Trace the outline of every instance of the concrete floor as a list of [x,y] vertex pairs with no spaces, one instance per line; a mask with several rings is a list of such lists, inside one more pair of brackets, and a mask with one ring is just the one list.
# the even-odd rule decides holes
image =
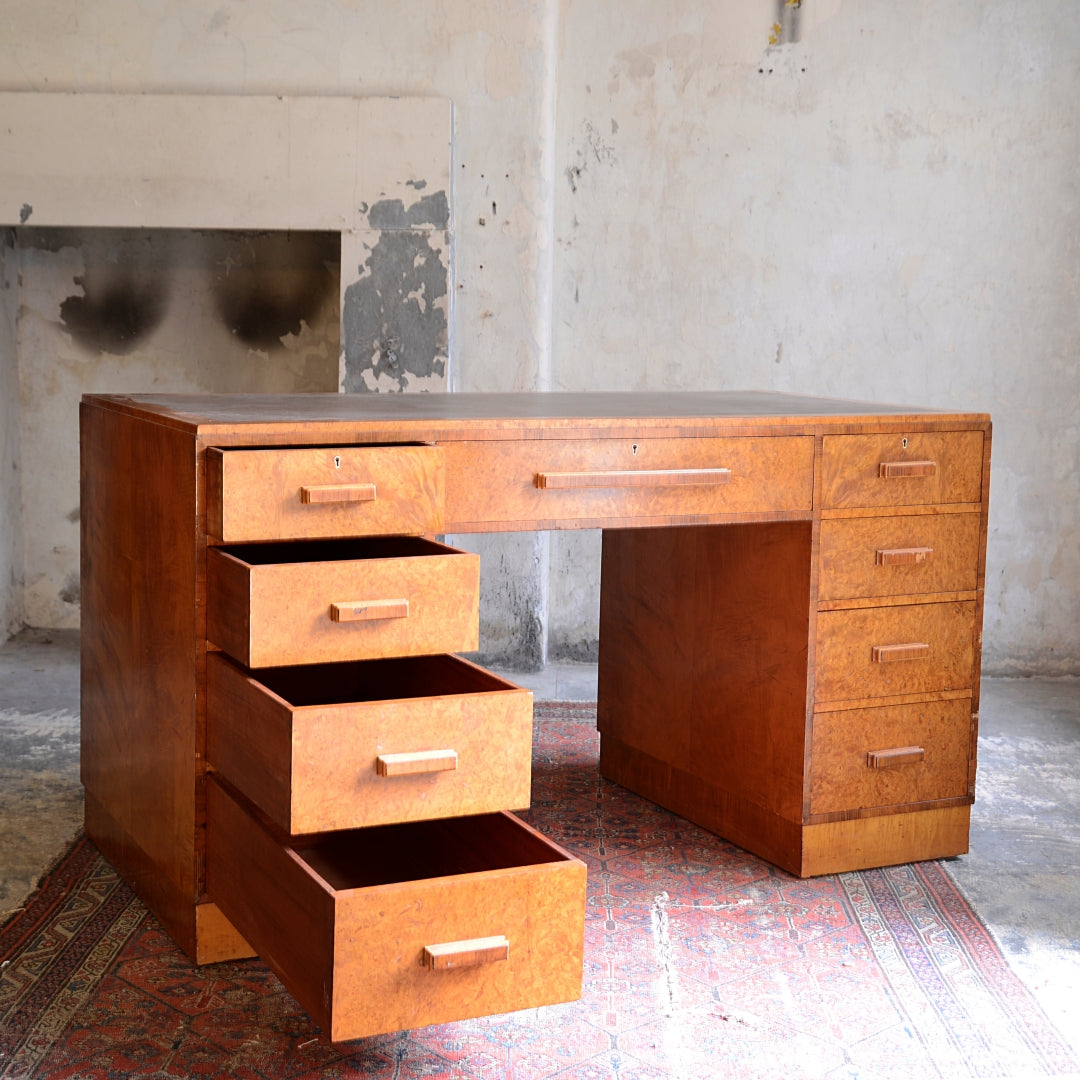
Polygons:
[[[970,853],[948,862],[951,873],[994,934],[1012,966],[1080,1054],[1080,810],[1080,679],[989,680],[983,681],[977,798],[973,811]],[[0,920],[20,905],[46,867],[60,855],[81,824],[81,789],[78,776],[79,649],[77,631],[26,631],[0,646]],[[545,700],[592,700],[597,695],[595,666],[555,665],[536,675],[503,673]]]

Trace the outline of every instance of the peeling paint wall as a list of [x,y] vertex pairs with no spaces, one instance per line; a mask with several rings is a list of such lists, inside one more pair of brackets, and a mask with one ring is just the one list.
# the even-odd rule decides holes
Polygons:
[[[1080,373],[1080,134],[1077,108],[1080,7],[1070,0],[803,0],[797,9],[777,0],[533,0],[432,0],[423,14],[361,0],[165,1],[8,0],[0,46],[0,89],[25,90],[444,96],[454,101],[452,296],[431,297],[424,270],[448,257],[443,227],[409,220],[411,203],[404,199],[393,238],[374,225],[349,237],[340,305],[363,344],[342,360],[341,383],[392,388],[446,378],[454,390],[747,387],[903,401],[993,412],[995,443],[985,642],[987,669],[996,672],[1080,672]],[[583,533],[551,537],[466,538],[485,559],[484,641],[509,657],[587,654],[598,604],[599,537]],[[75,363],[69,358],[30,373],[22,391],[36,397]],[[396,289],[408,334],[395,327],[373,290]],[[69,290],[44,287],[53,324]],[[82,265],[75,258],[62,272],[69,287]]]
[[[553,385],[558,388],[757,388],[988,411],[995,421],[984,653],[987,670],[997,673],[1080,673],[1080,109],[1080,5],[1059,0],[921,2],[802,0],[797,25],[777,23],[777,3],[563,1],[560,39]],[[592,581],[598,556],[582,554],[580,581]]]
[[23,569],[20,464],[19,397],[16,362],[16,326],[18,295],[18,254],[14,230],[0,230],[0,642],[24,623],[22,585]]
[[18,229],[20,275],[17,352],[19,358],[16,400],[21,401],[21,512],[24,537],[22,618],[33,627],[76,627],[79,615],[78,400],[85,392],[284,391],[335,391],[338,383],[338,235],[317,233],[229,233],[168,230],[59,229]]

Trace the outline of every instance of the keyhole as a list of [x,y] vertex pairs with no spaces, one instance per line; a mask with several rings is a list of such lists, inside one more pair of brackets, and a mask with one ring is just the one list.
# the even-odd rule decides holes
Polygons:
[[633,444],[632,447],[632,454],[636,456],[638,453],[638,448],[639,450],[638,444]]
[[341,462],[341,458],[339,455],[335,455],[333,459],[335,468],[340,468]]
[[908,439],[909,438],[905,437],[902,440],[902,448],[906,450],[908,446]]

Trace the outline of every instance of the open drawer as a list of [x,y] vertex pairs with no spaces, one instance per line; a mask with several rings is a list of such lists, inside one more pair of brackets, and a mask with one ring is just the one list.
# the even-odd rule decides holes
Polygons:
[[253,806],[211,774],[207,791],[207,891],[212,899],[319,1025],[336,1041],[575,999],[581,990],[586,866],[508,813],[385,826],[290,840],[274,836]]
[[465,652],[478,648],[479,556],[425,538],[400,536],[211,547],[207,553],[207,637],[246,666],[261,667],[410,655]]
[[248,796],[284,831],[295,834],[480,813],[530,805],[532,694],[460,658],[447,655],[390,659],[246,671],[219,653],[207,657],[207,751],[208,763]]

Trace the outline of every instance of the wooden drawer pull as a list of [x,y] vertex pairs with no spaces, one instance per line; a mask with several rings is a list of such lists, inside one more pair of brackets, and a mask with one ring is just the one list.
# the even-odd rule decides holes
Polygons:
[[302,504],[348,503],[355,502],[376,502],[376,486],[372,483],[302,486],[300,490]]
[[452,749],[435,750],[379,755],[376,759],[376,771],[379,776],[388,777],[457,770],[458,754]]
[[912,547],[908,548],[877,549],[875,559],[876,565],[885,566],[920,564],[932,561],[933,555],[933,548],[927,547]]
[[330,618],[335,622],[373,621],[407,617],[409,613],[409,599],[387,599],[385,600],[364,600],[330,603]]
[[625,470],[562,473],[536,473],[534,482],[537,489],[623,488],[650,487],[712,486],[728,483],[732,478],[731,470],[726,468],[711,469]]
[[438,971],[477,966],[494,962],[507,960],[509,953],[509,940],[504,936],[501,935],[426,946],[423,951],[423,967]]
[[936,474],[937,468],[936,462],[931,460],[915,461],[879,462],[879,476],[885,478],[897,478],[931,476]]
[[894,662],[929,658],[930,653],[930,645],[926,643],[913,642],[897,644],[872,646],[872,660],[876,663]]
[[919,746],[909,746],[877,751],[868,751],[867,756],[867,767],[876,769],[920,762],[925,759],[925,749]]

